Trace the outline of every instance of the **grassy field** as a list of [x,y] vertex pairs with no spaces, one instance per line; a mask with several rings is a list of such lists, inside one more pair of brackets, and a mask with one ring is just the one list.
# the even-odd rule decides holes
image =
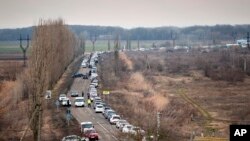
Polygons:
[[[0,41],[0,54],[11,53],[21,53],[21,50],[19,46],[19,42],[17,41]],[[24,45],[26,45],[25,43]]]
[[[141,40],[139,43],[140,47],[145,48],[151,48],[154,42],[156,45],[160,45],[164,43],[166,41],[160,40]],[[104,51],[108,50],[108,40],[97,40],[95,44],[95,47],[97,51]],[[92,43],[88,40],[87,39],[86,46],[86,51],[88,52],[92,51]],[[132,40],[131,43],[131,47],[132,49],[136,49],[138,45],[137,46],[138,42],[137,40]],[[123,39],[120,43],[122,49],[125,45],[126,47],[126,41],[124,40]],[[110,41],[111,50],[113,50],[114,46],[114,41]]]
[[[19,46],[19,42],[17,41],[0,41],[0,54],[15,53],[21,53],[21,50]],[[153,44],[154,43],[159,46],[165,42],[166,41],[158,40],[141,40],[139,44],[140,44],[140,47],[147,48],[151,48]],[[106,40],[97,40],[95,44],[95,47],[96,51],[104,51],[108,50],[108,41]],[[86,43],[86,50],[87,52],[91,52],[92,50],[92,44],[90,40],[87,40]],[[136,40],[132,40],[131,43],[131,47],[133,48],[137,48],[137,42]],[[122,49],[126,44],[126,41],[122,40],[120,44]],[[114,41],[111,40],[110,42],[111,50],[113,50],[114,45]],[[25,41],[23,45],[26,46],[26,42]]]

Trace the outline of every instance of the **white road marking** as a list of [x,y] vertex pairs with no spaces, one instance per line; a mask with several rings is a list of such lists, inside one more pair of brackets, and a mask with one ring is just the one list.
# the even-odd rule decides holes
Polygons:
[[[110,133],[112,132],[109,131],[103,126],[98,122],[96,123],[101,126],[104,130]],[[118,139],[113,135],[111,135],[114,139],[118,141]]]

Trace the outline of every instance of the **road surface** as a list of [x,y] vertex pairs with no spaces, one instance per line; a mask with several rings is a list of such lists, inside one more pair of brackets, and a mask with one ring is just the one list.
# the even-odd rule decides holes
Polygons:
[[[102,141],[118,141],[117,134],[119,132],[113,124],[113,126],[106,120],[102,114],[103,113],[95,113],[94,109],[92,108],[85,107],[74,107],[74,98],[71,98],[72,105],[71,110],[71,112],[74,117],[79,123],[79,126],[81,122],[90,121],[94,124],[94,127],[99,135],[99,140]],[[70,97],[70,92],[75,90],[79,92],[80,96],[82,92],[83,90],[85,95],[85,100],[87,99],[86,97],[87,91],[91,80],[79,78],[75,78],[72,85],[70,90],[68,93],[68,97]],[[85,73],[89,71],[89,69],[87,68],[80,68],[78,72],[83,73]],[[100,93],[99,90],[98,93]],[[85,104],[87,103],[86,101]],[[79,131],[80,133],[80,128]]]

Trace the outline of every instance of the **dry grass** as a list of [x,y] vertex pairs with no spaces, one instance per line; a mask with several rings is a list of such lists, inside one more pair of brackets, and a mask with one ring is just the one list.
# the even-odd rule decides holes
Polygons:
[[129,70],[133,70],[133,63],[127,56],[124,52],[120,52],[119,55],[120,60],[124,63],[125,63],[128,69]]
[[[113,107],[133,124],[139,125],[149,133],[154,135],[155,131],[155,112],[158,110],[162,111],[162,124],[161,131],[163,132],[162,136],[164,141],[167,139],[171,141],[181,140],[188,140],[192,131],[194,131],[198,134],[204,133],[205,136],[210,136],[212,135],[211,131],[215,130],[215,136],[220,137],[228,137],[228,125],[232,123],[242,123],[249,124],[250,115],[248,110],[250,99],[248,95],[250,90],[250,78],[246,76],[244,82],[233,81],[233,82],[225,80],[221,81],[216,81],[209,77],[204,76],[205,72],[202,68],[204,64],[198,61],[206,60],[213,67],[218,64],[220,66],[233,64],[229,60],[220,60],[221,52],[213,52],[205,54],[201,54],[198,52],[183,53],[177,52],[178,53],[153,52],[143,52],[148,55],[148,58],[152,68],[147,70],[145,67],[145,59],[141,52],[130,52],[126,53],[128,59],[132,62],[134,67],[132,71],[128,71],[127,74],[128,79],[116,79],[113,87],[114,93],[111,97],[111,105]],[[194,102],[200,106],[214,118],[217,119],[224,119],[232,122],[224,122],[215,120],[209,123],[202,115],[197,108],[181,97],[178,90],[181,90]],[[151,64],[160,64],[162,68],[158,71],[157,66]],[[136,108],[126,108],[128,107],[138,107]],[[169,137],[164,138],[167,134]],[[105,82],[105,76],[103,80]]]
[[128,88],[131,91],[147,91],[151,89],[151,87],[149,83],[145,79],[142,73],[138,72],[133,73],[130,77],[128,84],[127,82]]
[[152,96],[145,99],[147,102],[155,104],[154,105],[155,108],[156,106],[157,111],[161,111],[165,109],[163,108],[167,108],[166,107],[169,102],[169,99],[161,94],[156,94]]
[[22,64],[23,66],[23,62],[21,61],[1,61],[0,59],[0,80],[15,80],[18,75],[23,69]]

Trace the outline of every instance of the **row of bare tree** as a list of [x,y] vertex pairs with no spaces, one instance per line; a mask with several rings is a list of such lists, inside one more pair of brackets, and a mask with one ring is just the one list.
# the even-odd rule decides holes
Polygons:
[[56,20],[40,20],[39,25],[34,28],[32,42],[32,48],[31,46],[29,61],[24,83],[24,87],[26,87],[26,95],[29,99],[29,116],[30,126],[33,132],[34,140],[41,140],[41,133],[40,135],[42,124],[42,113],[43,109],[44,98],[46,90],[51,89],[59,79],[67,67],[71,62],[74,58],[76,53],[79,49],[77,45],[76,39],[74,35],[67,27],[61,18]]

